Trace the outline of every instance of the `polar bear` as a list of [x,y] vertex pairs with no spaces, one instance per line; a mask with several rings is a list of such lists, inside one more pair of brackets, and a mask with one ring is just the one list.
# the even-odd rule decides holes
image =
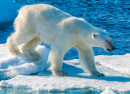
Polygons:
[[52,63],[51,64],[51,68],[53,76],[54,75],[60,76],[64,76],[68,74],[67,72],[62,71],[62,63],[63,57],[67,50],[68,50],[73,47],[75,47],[78,49],[80,62],[82,63],[84,70],[88,69],[91,75],[91,76],[98,77],[104,76],[105,75],[99,72],[98,72],[95,66],[94,54],[93,51],[92,47],[101,47],[108,51],[112,51],[115,48],[111,41],[111,39],[107,33],[93,26],[83,19],[72,16],[50,5],[42,4],[38,4],[34,5],[27,5],[23,7],[19,10],[19,13],[14,22],[15,30],[15,31],[7,40],[7,46],[10,53],[14,55],[17,55],[21,53],[18,48],[19,45],[24,44],[23,48],[22,46],[22,51],[30,60],[35,61],[39,59],[40,59],[40,57],[38,53],[37,53],[35,49],[38,45],[44,41],[46,43],[51,44],[51,51],[49,55],[48,62]]

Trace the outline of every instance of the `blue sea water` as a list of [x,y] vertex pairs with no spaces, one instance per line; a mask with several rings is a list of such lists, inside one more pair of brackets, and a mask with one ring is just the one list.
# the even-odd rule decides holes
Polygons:
[[[129,53],[130,53],[130,10],[130,1],[128,0],[55,0],[36,0],[36,2],[41,1],[39,2],[44,1],[41,3],[44,3],[52,5],[74,16],[78,17],[83,18],[90,23],[95,26],[99,28],[107,30],[108,33],[111,37],[114,44],[116,48],[112,53],[110,52],[106,52],[104,49],[100,48],[94,48],[95,55],[123,55]],[[10,28],[5,30],[0,30],[0,44],[5,43],[6,43],[6,40],[9,35],[14,32],[14,28]],[[71,48],[65,55],[64,60],[75,59],[79,58],[78,57],[78,53],[76,49],[75,48]],[[23,0],[16,0],[16,2],[24,1],[20,3],[25,3],[29,4]]]
[[[78,17],[83,18],[90,23],[95,26],[99,28],[105,29],[111,37],[114,44],[116,48],[112,53],[110,52],[106,52],[104,49],[100,48],[94,48],[94,51],[95,55],[123,55],[129,53],[130,53],[130,1],[128,0],[34,0],[37,2],[39,1],[48,4],[52,5],[74,16]],[[6,40],[9,35],[14,32],[13,26],[9,28],[5,29],[0,29],[0,44],[6,43]],[[71,48],[65,55],[64,60],[77,59],[78,57],[78,52],[75,48]],[[102,91],[92,90],[92,91],[89,89],[87,94],[97,94],[101,92]],[[14,0],[17,2],[29,4],[32,2],[29,3],[25,0]],[[77,94],[81,94],[82,92],[83,91],[85,92],[85,90],[83,90],[80,89],[75,91],[80,93],[74,93]],[[70,93],[69,91],[68,94],[75,92],[73,89]],[[11,91],[14,91],[11,89],[7,89]],[[5,90],[5,94],[7,91],[7,90]],[[21,91],[22,92],[23,92],[22,88]],[[16,90],[17,92],[19,91],[17,90]],[[24,90],[26,91],[25,88]],[[34,3],[33,1],[32,3]],[[87,93],[83,93],[85,94]]]

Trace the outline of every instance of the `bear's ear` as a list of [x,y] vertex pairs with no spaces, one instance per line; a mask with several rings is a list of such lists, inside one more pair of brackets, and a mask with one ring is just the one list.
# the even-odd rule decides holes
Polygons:
[[106,30],[102,30],[105,32],[106,32]]

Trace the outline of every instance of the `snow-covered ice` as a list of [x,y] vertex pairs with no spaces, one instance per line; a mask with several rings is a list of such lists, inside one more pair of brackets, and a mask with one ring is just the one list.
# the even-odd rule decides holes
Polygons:
[[[0,78],[2,79],[15,77],[15,76],[23,74],[28,74],[37,73],[44,70],[45,67],[43,66],[46,65],[47,59],[48,59],[49,49],[48,49],[44,47],[39,45],[36,50],[37,50],[41,57],[42,55],[42,58],[38,61],[33,61],[33,62],[28,59],[24,54],[21,54],[17,56],[11,56],[10,54],[4,57],[3,58],[3,53],[1,52],[0,54],[1,57],[2,55],[0,62]],[[5,44],[4,47],[2,44],[1,46],[1,51],[2,51],[5,53],[8,53],[6,47],[5,49]],[[3,47],[3,51],[2,48],[2,46]]]
[[106,87],[105,90],[100,94],[117,94],[115,93],[114,93],[112,89],[110,87]]
[[[112,92],[114,94],[114,90],[115,91],[127,92],[130,91],[130,73],[129,68],[128,70],[129,64],[130,54],[113,56],[96,56],[96,65],[98,70],[106,75],[105,77],[100,77],[102,78],[96,77],[91,77],[90,78],[89,73],[84,73],[82,69],[78,59],[64,61],[62,69],[70,74],[66,75],[68,76],[61,77],[57,76],[53,76],[50,71],[44,71],[45,67],[49,67],[46,64],[48,57],[49,52],[50,50],[43,46],[38,45],[37,50],[42,58],[38,61],[33,62],[31,61],[22,54],[21,54],[17,56],[12,56],[8,53],[6,49],[5,44],[0,44],[0,70],[0,76],[2,80],[0,82],[0,87],[4,87],[23,88],[28,88],[32,90],[33,91],[60,91],[65,91],[69,89],[76,88],[85,88],[90,87],[95,88],[101,90],[105,90],[101,93],[103,94],[107,94],[103,92],[108,92],[108,94]],[[11,78],[7,80],[3,80],[7,78]]]
[[16,11],[19,9],[19,5],[18,5],[12,0],[0,0],[0,23],[8,22],[14,20],[17,15],[18,12]]
[[118,72],[130,75],[130,54],[125,54],[127,55],[122,56],[124,55],[120,55],[106,56],[101,55],[97,57],[96,56],[97,63],[99,61],[102,66],[107,67],[114,70],[114,71],[118,71]]

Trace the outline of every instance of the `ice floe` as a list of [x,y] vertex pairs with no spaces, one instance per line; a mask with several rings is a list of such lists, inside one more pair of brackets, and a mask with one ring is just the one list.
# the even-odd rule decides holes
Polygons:
[[99,61],[102,66],[107,67],[114,70],[114,71],[118,71],[118,72],[130,75],[130,54],[125,54],[127,55],[120,55],[106,56],[100,55],[102,56],[97,56],[96,59],[97,63]]
[[[69,75],[63,77],[57,76],[53,76],[50,71],[44,71],[48,57],[49,52],[50,50],[43,46],[39,46],[38,45],[37,50],[41,57],[42,58],[38,61],[33,62],[31,61],[22,54],[21,54],[17,56],[12,56],[8,53],[4,44],[0,44],[0,59],[1,57],[0,64],[0,78],[4,80],[0,80],[0,87],[5,87],[5,88],[9,87],[16,88],[29,88],[33,91],[65,91],[69,89],[78,88],[85,88],[90,87],[95,88],[101,90],[105,90],[101,93],[103,94],[107,94],[103,92],[113,92],[113,94],[114,94],[114,91],[125,92],[129,92],[130,90],[130,79],[128,67],[129,67],[129,60],[130,54],[128,54],[120,56],[95,56],[96,60],[96,65],[98,70],[106,75],[105,77],[100,77],[102,78],[96,77],[90,77],[88,71],[86,74],[81,68],[81,67],[80,63],[78,59],[63,61],[63,65],[62,69],[70,74],[67,74]],[[122,72],[120,68],[125,69],[127,70]],[[6,78],[11,78],[6,80],[5,81]],[[110,66],[115,66],[113,67],[108,67]],[[108,64],[110,65],[105,65]]]

